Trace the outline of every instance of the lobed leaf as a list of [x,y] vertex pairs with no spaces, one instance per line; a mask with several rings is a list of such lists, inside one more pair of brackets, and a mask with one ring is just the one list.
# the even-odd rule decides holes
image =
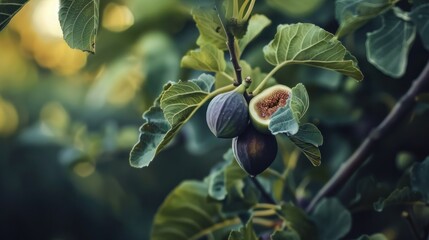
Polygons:
[[185,67],[197,70],[213,72],[221,72],[225,70],[226,66],[226,62],[224,58],[224,51],[220,50],[211,44],[207,44],[202,46],[198,49],[189,51],[181,60],[181,67]]
[[397,14],[406,14],[397,8],[395,8],[396,14],[393,10],[388,12],[382,16],[382,25],[379,29],[367,34],[366,49],[368,61],[385,74],[396,78],[401,77],[405,73],[408,59],[408,54],[414,40],[415,39],[416,29],[412,22],[403,18],[397,17]]
[[99,0],[60,0],[59,19],[63,34],[65,40],[71,48],[75,48],[92,53],[95,53],[95,42],[99,21]]
[[274,39],[263,49],[266,60],[271,64],[276,66],[276,70],[286,65],[293,64],[304,64],[336,71],[358,80],[362,80],[363,76],[357,65],[357,61],[335,37],[330,33],[315,25],[306,23],[299,23],[290,25],[279,25]]
[[425,3],[427,4],[422,4],[412,9],[411,13],[410,11],[410,16],[416,26],[422,40],[424,46],[429,52],[429,3]]
[[13,17],[28,1],[29,0],[0,0],[0,31],[5,28],[10,21]]
[[350,33],[354,31],[362,26],[370,20],[378,16],[387,10],[394,6],[394,4],[399,0],[336,0],[336,4],[335,13],[337,21],[341,24],[337,31],[336,36],[341,37]]

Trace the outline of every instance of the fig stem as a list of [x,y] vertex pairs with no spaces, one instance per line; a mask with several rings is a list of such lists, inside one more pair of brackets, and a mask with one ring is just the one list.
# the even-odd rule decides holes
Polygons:
[[263,89],[267,81],[281,68],[286,64],[279,64],[271,70],[259,84],[253,92],[253,96],[255,96],[260,93]]
[[257,176],[249,176],[254,185],[256,186],[261,193],[262,195],[268,203],[272,204],[276,204],[276,202],[272,196],[265,190],[259,181],[256,177]]

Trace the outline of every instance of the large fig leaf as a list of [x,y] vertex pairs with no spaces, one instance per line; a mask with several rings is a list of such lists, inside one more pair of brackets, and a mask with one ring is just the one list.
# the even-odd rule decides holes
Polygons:
[[416,29],[413,23],[407,17],[401,18],[396,15],[407,14],[399,9],[395,7],[395,11],[390,11],[383,15],[382,27],[368,34],[366,45],[366,49],[368,61],[385,74],[396,78],[401,77],[405,73],[408,60],[408,54],[416,35]]
[[[214,77],[204,74],[195,80],[191,80],[187,82],[171,83],[166,84],[163,91],[152,107],[143,115],[144,123],[140,129],[140,135],[138,143],[134,146],[130,154],[130,162],[131,166],[140,168],[148,166],[153,159],[172,139],[186,122],[196,111],[200,107],[206,102],[209,90],[212,86],[214,81]],[[169,102],[178,105],[169,106]],[[173,102],[173,99],[178,99],[177,102]],[[167,93],[167,97],[163,96]],[[161,102],[163,98],[165,101]],[[182,97],[178,97],[180,94]]]
[[350,213],[337,199],[334,198],[330,199],[324,199],[317,205],[312,214],[312,218],[316,224],[319,230],[319,240],[336,240],[341,239],[350,231],[352,224],[352,218]]
[[200,34],[197,40],[197,45],[202,46],[208,44],[212,44],[221,50],[227,50],[226,40],[226,36],[216,10],[212,8],[203,8],[199,9],[197,8],[192,11],[193,17]]
[[215,203],[207,201],[207,184],[196,181],[185,181],[173,190],[161,205],[155,216],[150,239],[157,240],[165,240],[169,239],[180,240],[196,240],[208,235],[212,235],[219,234],[223,238],[227,236],[225,230],[238,225],[242,224],[238,218],[228,218],[224,216],[221,211],[221,207],[219,203]]
[[275,71],[286,65],[295,64],[304,64],[336,71],[361,81],[363,76],[357,65],[357,61],[335,37],[334,35],[315,25],[306,23],[299,23],[288,25],[279,25],[274,39],[263,49],[266,60],[271,64],[276,66]]
[[284,220],[287,227],[297,232],[302,239],[310,240],[314,239],[318,239],[318,230],[316,226],[313,221],[309,218],[303,210],[289,203],[285,203],[281,206],[281,210],[278,213],[280,217]]
[[339,38],[354,31],[363,25],[370,20],[376,17],[385,11],[391,8],[398,0],[336,0],[336,18],[340,25],[336,34]]
[[244,50],[250,42],[258,36],[271,22],[271,20],[266,17],[266,16],[258,14],[254,14],[249,20],[249,21],[246,33],[242,38],[238,40],[238,43],[240,51],[243,52]]
[[221,72],[225,70],[226,66],[226,62],[224,56],[224,51],[220,50],[211,44],[207,44],[202,46],[198,49],[189,51],[182,59],[181,66],[193,69],[198,70],[213,72]]
[[427,4],[423,4],[419,5],[412,10],[410,14],[411,19],[412,19],[416,26],[418,30],[424,46],[428,51],[429,49],[429,3],[425,3]]
[[0,32],[3,28],[7,27],[6,26],[17,12],[24,6],[24,4],[28,2],[28,0],[0,0]]
[[59,20],[65,40],[71,48],[75,48],[92,53],[95,53],[95,42],[99,21],[99,0],[60,0]]

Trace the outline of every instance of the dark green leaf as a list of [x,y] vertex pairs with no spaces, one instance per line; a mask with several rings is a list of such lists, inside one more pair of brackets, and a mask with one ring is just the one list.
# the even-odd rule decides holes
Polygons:
[[[411,21],[407,20],[408,16],[398,8],[394,8],[395,11],[390,11],[383,15],[382,27],[374,32],[368,33],[366,44],[367,60],[385,74],[397,78],[403,76],[406,69],[409,51],[415,38],[416,31],[415,27]],[[396,15],[405,16],[401,18]]]
[[193,69],[198,70],[213,72],[220,72],[224,71],[226,67],[226,63],[224,57],[224,51],[220,50],[213,45],[209,44],[204,45],[200,48],[195,50],[192,50],[183,57],[181,62],[181,66]]
[[296,17],[301,17],[306,16],[310,14],[319,8],[325,1],[326,0],[268,0],[267,2],[269,5],[275,9],[280,11],[289,16]]
[[208,189],[205,183],[194,181],[185,181],[173,190],[161,205],[155,216],[151,235],[151,239],[156,240],[165,240],[169,239],[180,240],[195,240],[212,233],[216,231],[221,231],[226,228],[240,224],[240,220],[236,218],[229,219],[223,216],[220,210],[220,204],[208,202],[206,197]]
[[302,23],[288,25],[279,25],[274,40],[264,47],[264,51],[265,59],[271,64],[276,66],[275,71],[286,65],[295,64],[304,64],[336,71],[361,81],[363,76],[357,65],[357,61],[332,34],[319,27],[312,24]]
[[271,239],[274,240],[299,240],[301,239],[297,232],[289,230],[283,230],[281,231],[277,231],[272,234]]
[[281,206],[281,210],[279,211],[279,215],[285,222],[286,226],[292,229],[298,233],[301,239],[305,240],[318,239],[318,230],[316,226],[313,221],[309,218],[303,210],[289,203],[285,203]]
[[316,207],[313,212],[312,217],[318,228],[320,236],[320,240],[335,240],[340,239],[346,235],[350,231],[352,224],[352,220],[350,212],[335,198],[329,199],[323,199]]
[[388,238],[384,235],[381,233],[376,233],[378,234],[369,235],[371,236],[366,235],[362,235],[362,236],[356,239],[357,240],[388,240]]
[[221,50],[227,50],[226,40],[226,36],[223,29],[217,13],[213,8],[204,8],[200,9],[193,9],[192,13],[194,20],[200,33],[200,35],[197,41],[197,45],[202,46],[208,44],[212,44]]
[[424,46],[428,51],[429,49],[429,3],[425,4],[422,4],[416,7],[411,11],[410,16],[416,26],[422,40]]
[[253,227],[252,219],[250,219],[246,225],[242,227],[238,230],[235,230],[230,233],[228,240],[257,240],[259,239],[254,230]]
[[395,189],[390,195],[385,198],[381,198],[376,202],[373,205],[374,209],[379,212],[383,211],[385,207],[397,204],[414,202],[417,201],[421,200],[422,197],[421,194],[417,193],[413,191],[408,187],[406,187],[399,189]]
[[336,18],[340,25],[336,34],[339,38],[352,32],[360,27],[370,20],[378,16],[386,10],[391,8],[397,0],[336,0]]
[[3,28],[7,27],[6,26],[17,12],[24,6],[24,4],[28,2],[28,0],[0,0],[0,32]]
[[429,157],[427,157],[424,161],[420,163],[416,163],[413,167],[411,173],[411,185],[413,190],[416,191],[420,192],[423,196],[424,200],[428,203],[429,203]]
[[314,166],[319,166],[321,163],[321,155],[320,151],[317,147],[310,143],[305,142],[299,139],[294,136],[289,136],[289,138],[304,154],[310,161],[313,165]]
[[299,125],[293,114],[289,101],[288,100],[288,104],[285,106],[280,108],[271,116],[269,124],[269,129],[271,133],[275,135],[281,133],[285,133],[288,137],[297,133],[299,129]]
[[214,199],[219,201],[224,200],[227,194],[226,188],[225,185],[225,178],[224,169],[220,169],[211,173],[208,179],[208,195]]
[[293,113],[295,119],[298,121],[303,117],[308,109],[309,105],[309,97],[305,87],[302,83],[297,84],[293,89],[292,87],[292,93],[290,107]]
[[293,137],[303,142],[311,144],[317,147],[322,145],[323,143],[323,137],[319,129],[313,124],[309,123],[305,123],[300,126],[298,131]]
[[249,22],[246,33],[242,38],[238,40],[238,43],[240,51],[243,52],[247,45],[263,31],[271,22],[266,16],[258,14],[254,14],[249,20]]
[[95,43],[99,21],[99,0],[60,0],[59,18],[65,41],[66,41],[71,48],[75,48],[92,53],[95,53]]

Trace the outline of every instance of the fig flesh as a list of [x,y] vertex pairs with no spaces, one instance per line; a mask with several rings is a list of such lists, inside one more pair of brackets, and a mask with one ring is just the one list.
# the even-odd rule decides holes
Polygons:
[[285,106],[291,94],[291,90],[289,87],[282,85],[275,85],[264,90],[260,93],[251,99],[249,103],[249,112],[251,121],[254,127],[259,131],[263,133],[270,133],[268,128],[270,121],[271,116],[276,112],[278,108]]
[[234,90],[226,93],[217,95],[216,97],[212,99],[207,109],[206,116],[207,125],[211,131],[216,137],[221,138],[232,138],[237,136],[243,132],[246,128],[249,122],[248,105],[246,100],[243,95],[246,87],[245,85],[241,85]]
[[244,132],[240,135],[232,140],[232,149],[236,160],[242,169],[246,171],[249,175],[254,176],[258,175],[265,170],[271,165],[275,158],[277,154],[277,142],[275,136],[267,134],[262,133],[258,131],[250,124]]

